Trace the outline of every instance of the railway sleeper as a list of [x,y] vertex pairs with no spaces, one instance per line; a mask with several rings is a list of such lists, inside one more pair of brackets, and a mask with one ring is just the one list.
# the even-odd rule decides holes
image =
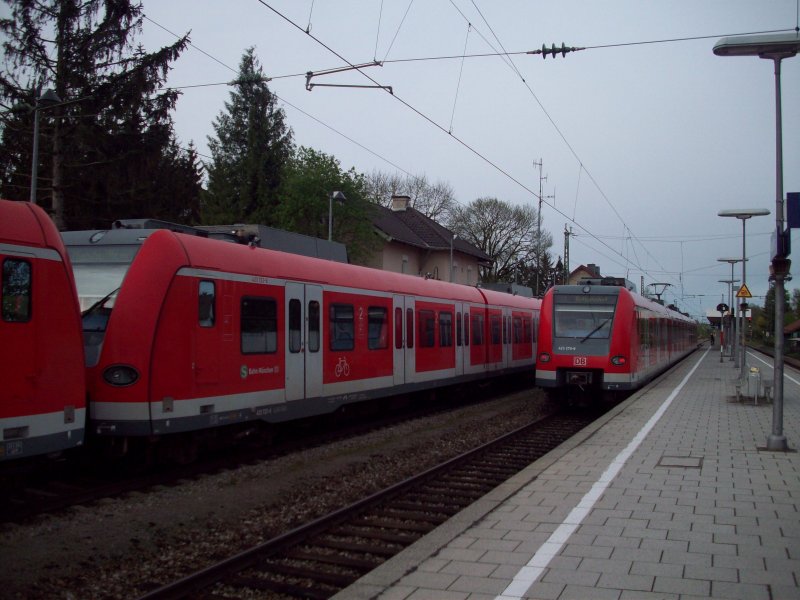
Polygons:
[[440,514],[449,517],[460,511],[460,507],[452,505],[445,505],[432,499],[427,496],[422,496],[417,502],[409,498],[404,501],[399,501],[392,504],[393,508],[403,509],[413,511],[421,510],[427,513]]
[[286,554],[287,558],[317,562],[324,564],[334,565],[353,568],[367,573],[386,561],[377,558],[370,560],[343,556],[339,554],[317,553],[307,550],[297,548],[289,550]]
[[396,509],[393,507],[389,507],[382,509],[376,509],[371,513],[377,515],[391,518],[412,520],[422,522],[430,523],[435,526],[437,526],[447,520],[450,517],[444,517],[435,515],[428,513],[416,511],[409,511],[400,509]]
[[376,539],[405,546],[409,545],[419,539],[422,535],[406,535],[398,534],[376,526],[372,526],[360,528],[344,526],[331,531],[332,535],[351,536],[355,536]]
[[474,472],[476,473],[466,474],[459,476],[454,476],[452,481],[464,484],[471,484],[482,489],[490,488],[490,489],[495,487],[504,481],[498,478],[482,477],[480,473]]
[[477,491],[480,491],[481,488],[472,483],[467,484],[463,483],[461,479],[453,477],[449,477],[446,479],[442,479],[434,483],[429,483],[422,489],[426,489],[429,487],[449,493],[449,491],[460,492],[467,495],[473,494]]
[[277,575],[282,576],[286,575],[302,579],[309,579],[332,586],[345,587],[360,577],[361,571],[355,570],[351,570],[347,572],[337,572],[320,570],[317,565],[305,567],[294,564],[290,564],[273,562],[260,565],[265,575]]
[[463,508],[468,499],[465,497],[458,498],[444,495],[439,492],[429,492],[425,490],[418,491],[420,492],[408,494],[404,497],[406,501],[413,503],[422,504],[430,506],[438,506],[449,512],[453,511],[457,512]]
[[238,588],[265,591],[270,591],[291,596],[313,600],[326,600],[332,596],[335,590],[314,588],[302,586],[287,582],[253,577],[235,576],[226,581],[227,584]]
[[482,490],[477,490],[471,486],[464,489],[459,489],[455,487],[439,483],[430,483],[420,490],[424,493],[428,492],[440,494],[449,498],[463,502],[470,503],[483,495]]
[[371,555],[390,557],[398,553],[403,548],[394,543],[390,548],[388,545],[380,545],[372,544],[367,541],[343,540],[337,540],[324,537],[314,539],[314,545],[324,548]]
[[400,520],[393,518],[374,518],[370,518],[356,519],[350,523],[355,526],[380,527],[393,530],[404,531],[408,531],[424,535],[430,531],[432,527],[420,523],[416,521]]
[[491,461],[487,460],[476,463],[476,466],[486,473],[495,475],[499,477],[511,477],[519,471],[514,466],[509,466],[507,463],[502,465],[498,464],[497,461]]

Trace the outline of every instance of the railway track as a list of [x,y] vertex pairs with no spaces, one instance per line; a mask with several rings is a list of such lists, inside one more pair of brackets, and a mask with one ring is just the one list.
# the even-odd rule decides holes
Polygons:
[[[290,423],[276,429],[270,441],[227,445],[215,451],[207,451],[194,462],[182,465],[172,464],[145,466],[134,461],[104,463],[90,460],[78,451],[68,458],[36,463],[31,469],[0,476],[0,522],[19,522],[44,514],[49,514],[79,505],[86,505],[103,499],[146,490],[155,486],[171,486],[184,481],[284,455],[393,426],[408,420],[429,416],[455,409],[455,393],[452,398],[437,402],[420,402],[377,416],[371,415],[359,416],[344,423],[334,420],[316,419],[304,424]],[[472,399],[460,399],[459,406],[486,402],[503,395],[489,391],[475,394]],[[512,385],[498,388],[504,393],[516,386]]]
[[597,415],[580,412],[546,417],[344,508],[170,584],[153,590],[139,600],[161,600],[183,598],[225,598],[260,597],[322,599],[331,597],[411,544],[589,424]]

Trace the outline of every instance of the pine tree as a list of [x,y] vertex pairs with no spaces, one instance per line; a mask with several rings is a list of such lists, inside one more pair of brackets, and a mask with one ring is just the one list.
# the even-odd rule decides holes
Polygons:
[[[198,159],[193,149],[186,153],[178,147],[170,114],[179,96],[176,90],[161,91],[169,66],[189,43],[186,35],[172,45],[148,54],[133,42],[142,25],[142,5],[128,0],[6,0],[12,16],[0,21],[0,28],[7,40],[2,47],[6,67],[0,74],[0,93],[6,106],[34,106],[42,89],[52,88],[63,103],[40,111],[38,202],[51,211],[59,228],[107,227],[113,219],[129,217],[167,218],[196,212],[201,182]],[[33,110],[7,113],[0,142],[0,183],[4,198],[27,199],[31,184],[30,175]]]
[[220,113],[213,125],[217,137],[209,137],[209,145],[213,160],[208,166],[208,190],[202,209],[203,220],[207,223],[258,222],[270,225],[278,224],[275,213],[279,203],[278,191],[281,184],[282,172],[292,153],[292,131],[286,126],[284,112],[277,104],[277,99],[270,91],[253,47],[247,49],[241,60],[234,91],[230,92],[230,101],[225,103],[225,111]]

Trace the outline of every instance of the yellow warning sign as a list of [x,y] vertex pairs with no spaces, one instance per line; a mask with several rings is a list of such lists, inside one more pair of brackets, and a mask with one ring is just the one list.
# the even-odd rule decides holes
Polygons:
[[737,298],[752,298],[752,294],[751,293],[747,287],[746,284],[743,284],[738,291],[736,295]]

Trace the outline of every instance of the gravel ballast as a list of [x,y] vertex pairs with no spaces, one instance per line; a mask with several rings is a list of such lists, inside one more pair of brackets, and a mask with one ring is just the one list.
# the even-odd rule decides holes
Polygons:
[[105,598],[134,598],[157,586],[227,557],[410,476],[551,412],[553,408],[535,388],[500,399],[408,422],[368,434],[213,475],[103,501],[35,519],[22,524],[0,524],[0,550],[4,559],[0,582],[3,597],[24,599],[51,598],[78,599]]

